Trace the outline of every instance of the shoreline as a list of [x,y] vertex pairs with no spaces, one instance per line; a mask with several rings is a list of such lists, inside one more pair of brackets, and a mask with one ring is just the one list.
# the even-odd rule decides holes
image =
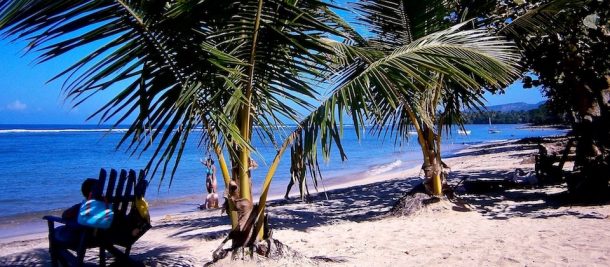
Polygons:
[[[401,165],[388,171],[383,171],[383,168],[395,164],[395,161],[376,164],[362,170],[351,172],[346,172],[339,175],[328,177],[324,176],[317,191],[308,180],[309,191],[312,195],[325,194],[329,191],[389,180],[406,178],[408,176],[418,176],[422,159],[409,159],[401,161]],[[63,209],[40,211],[0,217],[0,243],[4,243],[4,240],[18,240],[22,237],[46,234],[48,230],[46,223],[41,217],[48,215],[61,216]],[[203,211],[198,208],[204,201],[205,193],[195,194],[148,200],[152,219],[161,219],[169,215]],[[466,150],[478,145],[492,145],[504,142],[517,141],[519,139],[497,140],[465,142],[461,144],[451,144],[452,149],[444,152],[443,158],[448,159],[458,157]],[[272,183],[267,201],[274,201],[283,200],[287,184],[276,184]],[[291,200],[299,199],[300,195],[297,186],[293,186],[289,196]],[[257,200],[260,195],[259,188],[253,192],[253,198]]]
[[[394,179],[401,178],[420,170],[421,159],[409,159],[400,161],[400,166],[384,171],[383,169],[396,163],[395,161],[382,163],[369,166],[369,168],[357,171],[343,173],[339,175],[328,177],[324,176],[323,180],[320,182],[318,190],[314,189],[313,185],[308,181],[309,190],[312,195],[323,194],[329,191]],[[6,241],[14,241],[26,237],[38,237],[48,232],[46,221],[42,220],[43,216],[48,215],[61,216],[62,208],[44,211],[38,211],[0,217],[0,244]],[[204,201],[205,193],[195,194],[174,197],[148,200],[153,221],[162,219],[168,215],[202,211],[198,207]],[[274,201],[283,200],[287,184],[272,184],[267,201]],[[483,142],[476,142],[454,145],[452,150],[444,152],[444,157],[451,158],[462,150],[477,144],[501,142],[498,140]],[[289,196],[291,200],[299,199],[300,195],[297,186],[293,186]],[[259,199],[260,193],[257,189],[253,194],[254,199]]]
[[[0,187],[5,188],[5,194],[0,197],[0,209],[2,217],[27,217],[34,213],[34,221],[40,218],[35,211],[51,212],[55,209],[64,209],[82,200],[78,193],[83,177],[95,177],[100,168],[129,168],[138,169],[146,164],[145,158],[132,157],[114,147],[118,135],[105,135],[83,131],[85,132],[51,133],[46,134],[34,133],[14,134],[15,138],[3,135],[3,141],[16,140],[13,146],[19,149],[17,154],[1,154],[8,160],[0,163],[0,171],[6,179],[0,182]],[[330,161],[319,162],[324,176],[323,185],[334,183],[334,177],[349,176],[361,176],[363,171],[378,167],[377,164],[393,165],[396,161],[403,161],[399,168],[404,168],[404,164],[411,164],[408,160],[422,158],[418,143],[413,138],[397,143],[391,140],[367,135],[358,140],[351,131],[346,131],[344,138],[344,148],[350,158],[344,162],[340,161],[335,150]],[[188,197],[187,202],[196,203],[203,202],[205,186],[201,167],[198,160],[203,152],[196,144],[191,143],[171,184],[171,179],[161,179],[159,174],[153,176],[147,194],[147,199],[150,203],[161,199],[160,204],[177,202],[170,199]],[[472,135],[446,134],[443,143],[443,150],[448,151],[452,146],[504,139],[516,139],[536,135],[553,135],[559,131],[543,131],[517,130],[521,125],[507,125],[499,135],[488,135],[486,126],[472,125]],[[260,186],[270,162],[264,160],[273,158],[275,151],[270,145],[256,143],[261,146],[259,170],[253,172],[254,184]],[[290,178],[288,156],[280,164],[271,187],[279,194],[283,194]],[[64,127],[43,127],[41,128],[65,130]],[[83,149],[94,144],[96,149]],[[57,144],[49,151],[49,143]],[[223,190],[223,183],[219,182],[219,191]],[[322,191],[323,186],[319,184]]]
[[526,124],[522,127],[517,129],[538,129],[545,130],[549,129],[560,130],[571,130],[571,126],[570,125],[556,124],[541,125],[531,124]]
[[[327,199],[323,193],[314,194],[311,202],[278,199],[269,201],[267,208],[274,237],[309,258],[318,257],[342,260],[331,266],[391,266],[406,262],[414,266],[446,265],[457,266],[536,266],[541,265],[564,266],[609,266],[610,260],[610,234],[610,205],[580,205],[560,200],[567,190],[565,185],[508,189],[487,194],[457,193],[467,209],[456,209],[441,202],[411,217],[386,217],[387,213],[401,196],[413,186],[419,171],[418,167],[405,168],[401,178],[397,173],[382,175],[370,175],[358,185],[326,185]],[[230,230],[226,215],[221,215],[219,209],[166,214],[162,217],[153,216],[153,227],[132,248],[132,257],[148,266],[201,266],[211,261],[212,253]],[[488,142],[466,147],[445,161],[452,169],[448,180],[450,184],[458,183],[462,178],[487,179],[511,178],[517,168],[532,171],[536,145],[512,141]],[[49,261],[47,236],[40,234],[19,237],[11,241],[1,240],[0,245],[0,265],[44,265]],[[282,259],[254,263],[250,265],[289,266],[313,264]],[[96,262],[97,253],[94,249],[85,259],[89,262]],[[221,262],[219,267],[240,263],[234,262]],[[323,267],[332,263],[317,262]]]

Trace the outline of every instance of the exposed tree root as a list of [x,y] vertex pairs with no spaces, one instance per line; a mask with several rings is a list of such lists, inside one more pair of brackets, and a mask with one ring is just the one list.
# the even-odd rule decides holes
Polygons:
[[315,265],[319,262],[341,262],[341,259],[335,259],[327,257],[316,257],[310,258],[305,256],[276,239],[270,237],[255,244],[250,247],[226,248],[219,248],[214,253],[214,260],[204,266],[222,266],[247,265],[250,263],[255,266],[268,265]]
[[424,211],[450,210],[461,211],[469,211],[470,209],[458,199],[454,196],[453,192],[449,188],[445,188],[443,197],[432,196],[427,193],[425,185],[422,183],[417,185],[403,196],[397,202],[390,210],[387,215],[390,216],[412,216],[420,213]]
[[[296,265],[314,265],[318,262],[331,262],[340,260],[327,257],[311,258],[306,257],[295,250],[277,240],[272,238],[272,232],[269,227],[267,215],[263,216],[262,229],[263,233],[262,240],[257,242],[257,231],[254,229],[257,224],[257,216],[258,206],[248,199],[238,198],[237,186],[235,182],[231,180],[228,197],[234,203],[238,216],[238,224],[222,242],[218,248],[213,253],[213,261],[206,264],[205,266],[219,266],[248,265],[249,262],[256,266],[263,265],[277,265],[272,262],[287,266]],[[227,246],[229,240],[233,241]],[[234,263],[234,261],[239,261],[239,263]]]

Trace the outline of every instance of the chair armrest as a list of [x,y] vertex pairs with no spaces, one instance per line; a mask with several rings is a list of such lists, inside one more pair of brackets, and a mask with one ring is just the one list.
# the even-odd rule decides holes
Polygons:
[[46,216],[44,216],[43,219],[48,221],[49,225],[53,225],[55,222],[63,224],[74,228],[89,229],[95,229],[90,227],[81,225],[75,221],[67,221],[60,217],[48,215]]
[[56,222],[65,224],[65,222],[61,217],[48,215],[43,217],[42,218],[42,219],[52,222]]
[[47,220],[49,233],[52,236],[54,232],[54,224],[55,222],[64,224],[66,223],[61,217],[46,215],[48,216],[45,216],[41,219]]

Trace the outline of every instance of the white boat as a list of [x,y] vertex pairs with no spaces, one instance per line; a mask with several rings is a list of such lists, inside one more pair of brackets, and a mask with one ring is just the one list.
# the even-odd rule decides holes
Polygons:
[[491,120],[491,118],[489,118],[489,127],[488,131],[491,135],[492,134],[500,133],[501,131],[497,129],[492,127]]
[[471,134],[471,130],[463,130],[459,129],[457,130],[458,134],[463,135],[469,135]]
[[417,135],[418,134],[417,131],[408,131],[408,134],[411,135]]

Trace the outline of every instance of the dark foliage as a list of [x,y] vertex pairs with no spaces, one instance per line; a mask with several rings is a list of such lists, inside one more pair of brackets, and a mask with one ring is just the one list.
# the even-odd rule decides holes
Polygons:
[[551,108],[571,114],[571,120],[577,140],[577,155],[574,172],[568,181],[571,191],[578,194],[589,194],[594,195],[607,194],[608,182],[610,178],[610,101],[610,0],[592,1],[582,8],[567,11],[566,29],[551,35],[535,34],[528,41],[532,46],[525,50],[525,64],[539,76],[537,80],[532,79],[531,84],[539,83],[550,100]]
[[505,32],[514,37],[523,50],[524,55],[522,64],[534,73],[536,77],[524,77],[524,87],[542,86],[542,90],[549,98],[549,108],[555,112],[570,114],[567,118],[572,125],[577,142],[574,172],[567,181],[572,192],[577,194],[598,195],[607,195],[610,176],[610,84],[610,0],[574,1],[530,1],[526,4],[514,6],[495,13],[495,19],[506,17],[513,18],[525,9],[538,8],[564,2],[561,11],[553,19],[552,27],[529,26],[517,27]]
[[[568,181],[571,192],[576,193],[607,195],[610,175],[610,68],[610,0],[542,0],[520,1],[508,0],[474,1],[457,1],[458,11],[468,11],[467,17],[475,17],[479,26],[504,34],[515,40],[523,52],[522,64],[528,74],[523,79],[523,87],[541,86],[543,92],[549,99],[548,109],[554,114],[567,114],[565,119],[572,125],[577,141],[577,157],[573,174]],[[501,123],[504,116],[493,119],[495,123]],[[503,114],[507,117],[521,117],[516,114]]]

